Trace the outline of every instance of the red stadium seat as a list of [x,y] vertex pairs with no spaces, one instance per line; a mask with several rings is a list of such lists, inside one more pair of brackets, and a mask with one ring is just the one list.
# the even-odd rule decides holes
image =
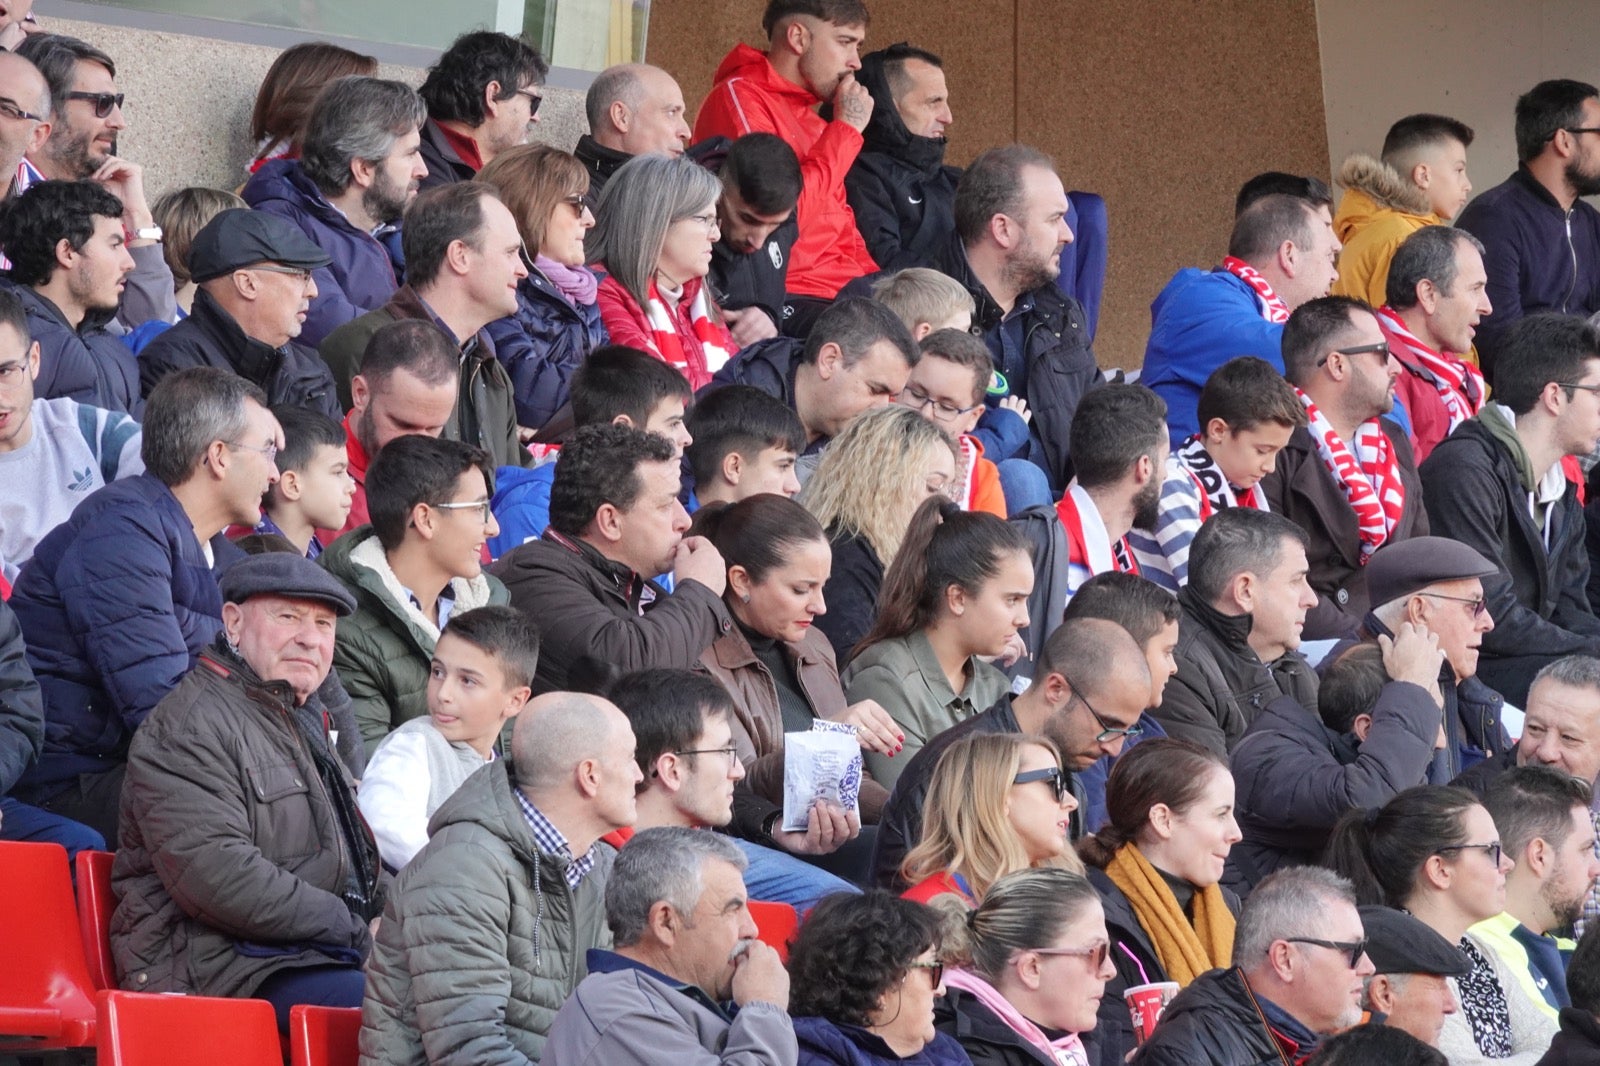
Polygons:
[[302,1004],[291,1007],[289,1037],[292,1057],[290,1066],[357,1066],[359,1058],[358,1038],[361,1024],[360,1008],[337,1008]]
[[117,988],[117,983],[109,936],[110,923],[116,902],[111,890],[111,874],[114,854],[110,852],[84,850],[76,855],[76,883],[78,918],[89,972],[95,991]]
[[0,1052],[16,1054],[36,1050],[87,1047],[95,1043],[96,1019],[94,988],[85,958],[65,849],[58,844],[0,842],[0,885],[5,885],[5,905],[0,907],[0,945],[4,945],[5,964],[0,967]]
[[782,961],[787,962],[790,943],[798,932],[799,918],[795,908],[785,903],[750,900],[748,906],[758,928],[758,936],[761,941],[773,947],[778,953]]
[[282,1048],[272,1005],[262,1000],[152,994],[108,990],[100,993],[97,1062],[102,1066],[212,1066],[224,1062],[232,1066],[282,1066]]

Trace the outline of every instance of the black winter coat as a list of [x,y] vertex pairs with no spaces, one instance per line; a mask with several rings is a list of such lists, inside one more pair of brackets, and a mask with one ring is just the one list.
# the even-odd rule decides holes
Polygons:
[[1560,1028],[1548,1051],[1535,1066],[1600,1066],[1600,1021],[1585,1010],[1570,1007],[1561,1009],[1559,1016]]
[[[952,988],[935,1005],[935,1028],[958,1041],[975,1066],[1058,1066],[1052,1060],[1026,1042],[982,1003],[964,990]],[[1096,1061],[1097,1047],[1092,1043],[1095,1033],[1086,1033],[1081,1035],[1092,1062]]]
[[1154,1033],[1132,1059],[1133,1066],[1281,1066],[1286,1062],[1255,998],[1239,969],[1219,969],[1203,974],[1182,991],[1166,1008]]

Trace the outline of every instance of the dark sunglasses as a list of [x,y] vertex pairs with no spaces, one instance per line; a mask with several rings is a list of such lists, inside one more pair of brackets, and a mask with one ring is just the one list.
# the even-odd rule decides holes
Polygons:
[[1315,367],[1321,367],[1325,365],[1333,353],[1347,356],[1352,356],[1362,354],[1382,354],[1385,362],[1394,354],[1386,341],[1370,344],[1337,349],[1315,362]]
[[1365,938],[1352,942],[1338,942],[1312,938],[1298,937],[1284,938],[1287,942],[1309,944],[1348,953],[1348,965],[1353,969],[1359,965],[1361,957],[1365,954],[1368,942]]
[[80,91],[71,91],[66,94],[66,99],[76,99],[91,102],[94,106],[94,113],[97,118],[105,118],[109,116],[113,108],[121,108],[125,99],[125,94],[119,93],[95,93]]
[[931,987],[937,989],[942,979],[944,971],[944,963],[937,962],[912,962],[909,966],[909,970],[924,969],[929,971]]
[[563,197],[561,201],[572,207],[580,219],[585,211],[593,213],[595,202],[590,193],[574,193]]
[[1048,767],[1040,769],[1018,773],[1012,781],[1017,785],[1041,781],[1049,783],[1056,797],[1057,803],[1064,803],[1070,794],[1070,783],[1059,767]]

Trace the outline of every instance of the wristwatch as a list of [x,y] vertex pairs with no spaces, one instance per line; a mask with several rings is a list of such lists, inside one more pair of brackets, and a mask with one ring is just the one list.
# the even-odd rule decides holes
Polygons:
[[133,233],[134,239],[143,240],[162,241],[164,234],[162,228],[156,224],[151,226],[143,227],[136,229]]

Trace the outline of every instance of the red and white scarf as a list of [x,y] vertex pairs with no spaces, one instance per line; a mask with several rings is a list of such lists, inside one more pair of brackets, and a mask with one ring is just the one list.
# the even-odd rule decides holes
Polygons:
[[650,329],[652,353],[683,373],[693,389],[697,390],[710,382],[713,374],[726,364],[732,353],[731,338],[723,325],[712,322],[710,297],[704,284],[698,286],[689,307],[689,326],[693,333],[693,341],[687,345],[677,329],[677,318],[660,292],[656,281],[653,277],[649,283],[645,312]]
[[1068,547],[1069,565],[1082,568],[1088,574],[1083,578],[1112,570],[1137,574],[1140,570],[1126,538],[1111,542],[1096,505],[1074,478],[1056,506],[1058,517],[1063,527]]
[[977,463],[982,454],[982,446],[968,434],[963,434],[958,439],[960,453],[962,494],[959,503],[963,511],[974,511],[977,485],[976,470]]
[[1258,485],[1244,490],[1238,490],[1231,485],[1214,459],[1206,449],[1202,437],[1196,433],[1184,441],[1173,457],[1196,484],[1201,494],[1200,517],[1202,522],[1210,518],[1215,512],[1237,506],[1253,508],[1264,511],[1270,510],[1265,494]]
[[1388,539],[1400,522],[1404,510],[1405,492],[1392,443],[1376,418],[1363,422],[1355,434],[1353,452],[1307,395],[1297,388],[1296,393],[1308,413],[1309,429],[1323,463],[1343,490],[1358,520],[1361,566]]
[[1452,355],[1433,350],[1411,333],[1400,316],[1386,305],[1377,311],[1381,327],[1392,343],[1397,341],[1436,388],[1449,416],[1449,428],[1452,432],[1463,422],[1477,414],[1481,408],[1486,394],[1485,378],[1477,368]]
[[1244,261],[1229,255],[1223,259],[1221,265],[1223,269],[1237,277],[1251,287],[1258,299],[1262,315],[1267,321],[1281,324],[1286,322],[1290,316],[1290,310],[1285,302],[1277,295],[1268,282],[1260,273]]

